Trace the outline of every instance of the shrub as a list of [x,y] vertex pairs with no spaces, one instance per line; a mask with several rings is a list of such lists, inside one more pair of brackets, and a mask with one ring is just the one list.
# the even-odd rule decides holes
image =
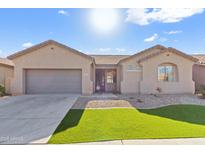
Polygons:
[[162,89],[159,87],[157,87],[156,90],[159,94],[160,93],[162,92]]
[[204,99],[205,97],[205,85],[201,85],[199,89],[199,95],[200,93],[203,97]]
[[5,87],[2,85],[0,85],[0,96],[4,96],[6,94],[5,91]]

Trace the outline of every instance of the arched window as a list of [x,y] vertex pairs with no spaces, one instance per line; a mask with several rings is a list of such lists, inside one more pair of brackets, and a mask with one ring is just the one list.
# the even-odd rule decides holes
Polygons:
[[160,64],[158,67],[158,81],[162,81],[171,82],[176,81],[178,80],[178,76],[177,65],[170,63],[163,63],[164,64]]

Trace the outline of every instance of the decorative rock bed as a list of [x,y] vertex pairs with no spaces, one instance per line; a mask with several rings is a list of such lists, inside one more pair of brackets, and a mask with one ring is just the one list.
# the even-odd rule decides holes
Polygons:
[[87,96],[83,96],[79,97],[75,104],[74,104],[72,108],[74,109],[78,109],[93,108],[93,109],[98,108],[122,108],[120,107],[127,108],[137,108],[141,109],[150,108],[155,108],[163,106],[178,104],[190,104],[201,105],[205,105],[205,99],[202,99],[196,95],[186,94],[165,95],[146,95],[142,94],[140,95],[115,95],[115,97],[103,97]]

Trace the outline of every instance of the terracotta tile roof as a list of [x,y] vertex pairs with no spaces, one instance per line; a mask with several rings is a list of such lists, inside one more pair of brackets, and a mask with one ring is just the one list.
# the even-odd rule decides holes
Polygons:
[[0,64],[3,65],[9,66],[13,67],[14,65],[12,61],[6,58],[0,58]]
[[118,64],[119,61],[130,56],[131,55],[89,55],[95,59],[95,63],[98,64]]

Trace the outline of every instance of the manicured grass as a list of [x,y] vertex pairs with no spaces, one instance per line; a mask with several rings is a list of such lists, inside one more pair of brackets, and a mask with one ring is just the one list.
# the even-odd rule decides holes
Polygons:
[[175,105],[171,106],[163,107],[155,109],[143,109],[143,110],[119,108],[117,109],[102,109],[70,110],[56,130],[55,132],[49,141],[49,143],[55,144],[66,143],[87,142],[96,141],[110,140],[127,139],[136,139],[159,138],[175,138],[198,137],[205,137],[205,106],[189,105]]

